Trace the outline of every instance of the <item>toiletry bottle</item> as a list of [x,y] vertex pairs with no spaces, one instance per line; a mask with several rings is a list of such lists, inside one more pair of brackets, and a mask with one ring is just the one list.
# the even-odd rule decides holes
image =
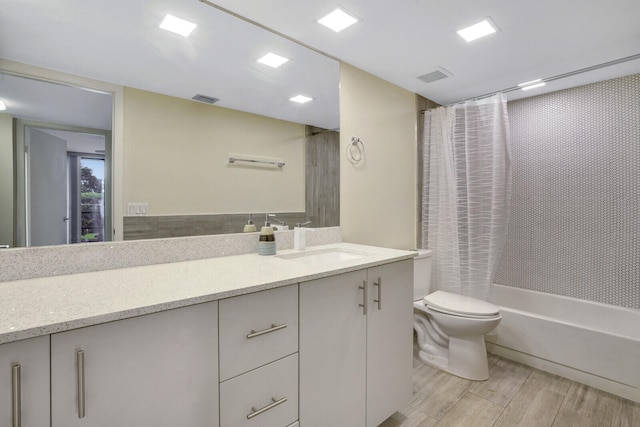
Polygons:
[[270,224],[269,219],[270,214],[266,214],[264,226],[261,228],[258,245],[258,255],[276,255],[276,248],[275,235],[273,229]]
[[249,219],[247,223],[244,227],[243,232],[247,233],[250,232],[256,232],[257,230],[255,225],[252,219],[252,214],[249,214]]
[[296,226],[294,229],[294,249],[297,250],[304,250],[306,246],[306,229],[300,226]]
[[306,231],[309,230],[303,227],[312,222],[308,221],[304,223],[299,223],[295,225],[294,232],[294,250],[304,250],[306,246]]

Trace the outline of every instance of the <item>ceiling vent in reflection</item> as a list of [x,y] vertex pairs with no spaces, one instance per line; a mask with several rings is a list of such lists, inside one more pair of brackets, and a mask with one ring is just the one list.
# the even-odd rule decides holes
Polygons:
[[436,81],[452,76],[452,73],[442,67],[437,66],[435,70],[429,73],[416,77],[426,83],[430,83]]
[[209,104],[213,104],[219,101],[219,99],[217,98],[199,94],[197,94],[192,98],[193,100]]

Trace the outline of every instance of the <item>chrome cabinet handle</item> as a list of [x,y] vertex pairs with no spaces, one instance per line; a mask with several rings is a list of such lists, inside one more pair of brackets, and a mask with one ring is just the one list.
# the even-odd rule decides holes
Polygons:
[[363,285],[358,288],[363,290],[363,304],[359,304],[360,307],[363,307],[363,315],[367,315],[367,311],[368,293],[367,281],[363,279]]
[[287,401],[287,397],[284,397],[278,400],[274,398],[272,398],[272,403],[262,408],[257,410],[253,407],[251,408],[252,412],[251,413],[247,415],[247,419],[251,419],[277,406]]
[[277,325],[272,323],[271,327],[260,331],[251,330],[251,332],[246,336],[248,340],[249,339],[263,335],[269,333],[283,329],[287,327],[287,325],[285,324]]
[[18,364],[12,366],[12,427],[21,427],[21,366]]
[[85,380],[84,357],[84,350],[78,350],[76,354],[77,380],[77,394],[78,418],[85,418]]
[[381,277],[378,277],[378,283],[374,282],[374,286],[377,286],[378,288],[378,299],[373,299],[375,300],[373,301],[378,303],[378,310],[381,310],[382,292],[382,282]]

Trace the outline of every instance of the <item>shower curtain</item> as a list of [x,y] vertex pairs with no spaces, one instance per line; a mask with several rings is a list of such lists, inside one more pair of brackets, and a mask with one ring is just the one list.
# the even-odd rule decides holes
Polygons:
[[422,246],[433,250],[431,287],[437,289],[485,300],[489,298],[497,262],[505,241],[511,191],[511,174],[507,104],[504,95],[498,94],[480,101],[469,101],[449,107],[441,107],[424,113],[424,174],[423,193]]

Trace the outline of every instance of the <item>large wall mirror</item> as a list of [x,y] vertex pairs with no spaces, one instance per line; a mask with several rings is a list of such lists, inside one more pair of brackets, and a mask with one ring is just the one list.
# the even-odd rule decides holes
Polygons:
[[[82,2],[66,8],[58,2],[39,3],[11,0],[4,2],[0,23],[0,97],[7,109],[0,112],[0,160],[3,172],[0,190],[0,245],[31,246],[92,241],[240,232],[250,212],[258,225],[265,213],[276,213],[278,218],[291,224],[311,218],[315,226],[339,225],[338,184],[339,62],[199,0],[116,0],[106,3]],[[197,24],[188,38],[160,28],[160,23],[169,14]],[[289,60],[276,69],[257,61],[270,52]],[[64,199],[61,213],[36,215]],[[197,95],[218,99],[213,105],[191,99]],[[251,162],[229,162],[229,155],[245,155]],[[65,196],[54,196],[52,173],[58,170],[57,190]],[[312,99],[303,104],[289,100],[299,94]],[[61,223],[66,231],[65,237],[53,230]],[[273,159],[284,164],[281,168],[270,164]],[[59,159],[55,165],[46,159]]]

